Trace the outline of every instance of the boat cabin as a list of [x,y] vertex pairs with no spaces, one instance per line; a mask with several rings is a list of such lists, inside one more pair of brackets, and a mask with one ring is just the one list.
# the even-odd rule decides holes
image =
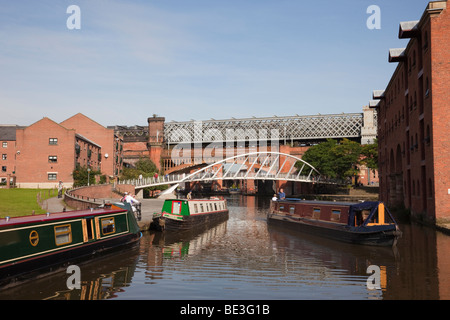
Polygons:
[[16,273],[25,273],[30,270],[67,261],[78,256],[86,255],[120,246],[137,241],[140,237],[140,231],[133,213],[128,204],[109,205],[102,208],[37,215],[25,216],[0,219],[0,279],[6,276],[10,276]]
[[329,201],[310,201],[298,199],[285,199],[287,200],[273,202],[273,212],[295,217],[321,221],[327,221],[355,227],[362,226],[367,226],[391,224],[395,224],[395,220],[382,202],[374,201],[368,201],[360,203],[337,202]]

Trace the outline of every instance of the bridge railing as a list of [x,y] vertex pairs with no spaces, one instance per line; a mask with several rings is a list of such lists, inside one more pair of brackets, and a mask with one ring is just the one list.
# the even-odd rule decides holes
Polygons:
[[258,180],[278,180],[301,181],[308,181],[310,182],[319,181],[319,178],[309,175],[301,175],[294,173],[279,173],[275,174],[252,172],[240,172],[224,176],[209,172],[208,173],[200,172],[196,174],[189,176],[186,174],[174,174],[155,177],[151,177],[139,179],[128,179],[119,181],[118,184],[129,184],[138,187],[148,186],[148,187],[167,184],[174,184],[183,182],[217,180],[239,180],[243,179]]

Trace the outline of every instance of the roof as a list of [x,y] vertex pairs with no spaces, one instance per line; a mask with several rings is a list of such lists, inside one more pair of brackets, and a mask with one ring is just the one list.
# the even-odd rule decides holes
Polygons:
[[16,132],[17,126],[15,125],[0,125],[0,140],[3,141],[15,141],[16,139]]
[[416,20],[414,21],[410,21],[400,22],[399,27],[399,32],[398,37],[401,38],[409,38],[417,36],[419,31],[418,27],[419,21],[420,20]]
[[389,62],[398,62],[404,59],[405,57],[405,48],[395,48],[393,49],[389,49]]
[[80,218],[88,216],[92,216],[125,212],[128,210],[124,209],[115,209],[99,208],[91,211],[90,209],[75,211],[60,212],[56,213],[46,214],[33,215],[21,216],[6,218],[0,218],[0,228],[10,227],[11,226],[29,224],[58,221],[61,220],[67,220],[76,218]]
[[97,144],[91,140],[90,140],[82,135],[78,133],[74,134],[77,135],[75,136],[99,148],[101,148],[101,146]]

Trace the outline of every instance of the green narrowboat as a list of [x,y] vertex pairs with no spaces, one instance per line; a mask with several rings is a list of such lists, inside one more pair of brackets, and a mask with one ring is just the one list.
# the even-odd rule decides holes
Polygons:
[[64,266],[75,263],[81,259],[116,248],[137,243],[142,235],[130,205],[125,203],[106,204],[100,208],[47,214],[5,218],[0,218],[0,287],[13,285],[27,279],[42,275],[47,271],[57,269]]
[[153,218],[152,227],[158,230],[176,230],[181,231],[186,230],[190,230],[197,227],[211,225],[224,221],[228,218],[229,211],[228,210],[226,200],[214,197],[207,199],[169,199],[165,200],[160,213],[154,213]]

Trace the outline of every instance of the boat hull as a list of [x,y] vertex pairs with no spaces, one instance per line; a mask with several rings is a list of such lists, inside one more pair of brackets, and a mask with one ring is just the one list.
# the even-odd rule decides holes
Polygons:
[[269,223],[276,225],[284,226],[299,232],[303,232],[331,239],[353,244],[377,246],[393,246],[401,233],[395,225],[363,227],[351,227],[347,225],[315,220],[296,217],[291,217],[272,213],[268,215],[267,219]]
[[216,224],[227,220],[229,216],[228,210],[219,211],[204,214],[200,214],[185,216],[175,216],[170,214],[166,214],[163,216],[154,219],[154,223],[159,226],[160,230],[175,231],[183,231],[205,226],[211,226]]
[[132,245],[139,242],[141,233],[131,208],[128,204],[113,204],[100,208],[88,210],[82,210],[41,215],[16,217],[9,219],[0,219],[0,287],[10,286],[29,279],[43,276],[49,271],[55,271],[84,260],[96,255]]
[[116,237],[111,239],[84,244],[77,247],[59,251],[54,253],[42,255],[36,257],[5,265],[0,268],[0,287],[4,288],[18,284],[28,280],[35,279],[41,276],[46,276],[49,272],[53,272],[67,268],[67,266],[74,264],[111,252],[138,245],[141,234],[128,234]]

